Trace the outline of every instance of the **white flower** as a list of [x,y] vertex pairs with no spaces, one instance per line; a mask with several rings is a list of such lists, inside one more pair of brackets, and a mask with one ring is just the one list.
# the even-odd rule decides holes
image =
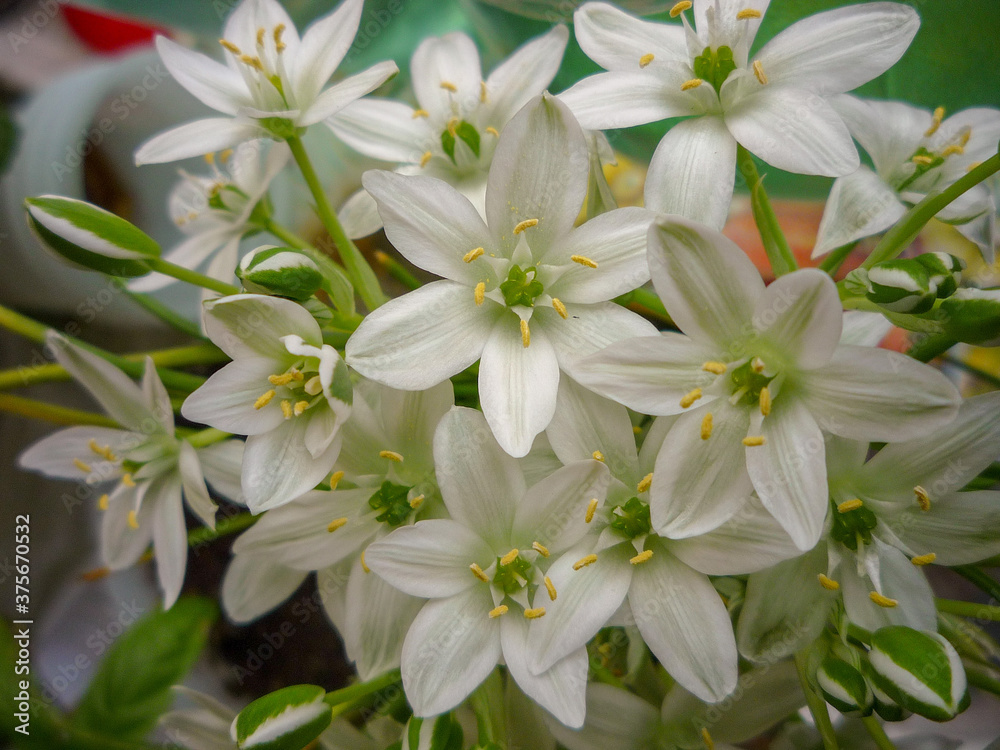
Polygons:
[[502,657],[509,673],[526,694],[570,727],[583,723],[587,664],[586,650],[582,646],[539,675],[532,671],[529,624],[544,615],[550,602],[541,568],[550,554],[558,554],[578,542],[587,532],[585,513],[592,500],[602,501],[609,477],[607,467],[592,459],[568,465],[528,489],[517,461],[499,448],[480,412],[455,407],[442,419],[433,442],[437,477],[450,519],[425,520],[399,529],[369,547],[365,558],[371,569],[404,592],[429,599],[406,634],[402,656],[402,676],[406,695],[417,716],[432,716],[457,706],[486,678]]
[[256,618],[289,596],[311,572],[316,571],[323,605],[342,636],[348,654],[364,681],[398,666],[404,634],[423,602],[395,589],[367,570],[362,556],[367,545],[404,524],[411,524],[419,517],[433,517],[443,512],[435,478],[431,443],[437,423],[455,402],[450,381],[424,392],[400,392],[364,380],[358,385],[351,415],[340,430],[344,446],[335,466],[335,491],[314,491],[267,513],[233,544],[234,556],[221,588],[223,604],[230,617],[241,622]]
[[[590,640],[626,600],[630,611],[625,620],[636,627],[655,656],[677,682],[706,701],[718,702],[734,690],[737,678],[737,650],[729,615],[707,576],[753,573],[799,553],[777,522],[754,500],[739,516],[702,536],[675,540],[658,537],[651,529],[648,493],[655,459],[673,418],[661,418],[650,430],[639,454],[626,408],[595,395],[566,379],[560,385],[556,416],[546,432],[555,452],[565,464],[581,460],[598,451],[613,475],[604,507],[587,514],[593,534],[556,561],[547,572],[556,595],[546,617],[533,624],[530,634],[534,649],[536,668],[545,668]],[[684,504],[684,497],[669,497],[672,504]]]
[[938,429],[954,417],[960,399],[957,391],[939,371],[896,352],[841,344],[842,310],[834,282],[819,270],[803,269],[783,276],[766,288],[757,270],[740,248],[716,231],[680,218],[664,218],[650,229],[649,255],[653,282],[670,315],[683,332],[618,343],[579,362],[575,378],[593,390],[649,415],[680,414],[656,460],[650,499],[653,529],[664,536],[687,537],[711,530],[734,514],[754,491],[802,550],[810,549],[819,538],[827,508],[827,481],[822,430],[851,439],[893,441]]
[[[855,173],[836,179],[827,203],[813,255],[818,257],[838,247],[886,230],[900,218],[908,208],[929,194],[942,190],[966,174],[971,167],[995,154],[1000,134],[1000,109],[984,108],[964,109],[945,119],[943,107],[932,112],[902,102],[865,100],[845,95],[834,98],[832,103],[854,136],[873,160],[874,170],[863,165]],[[939,219],[957,225],[958,230],[979,246],[987,260],[992,261],[1000,236],[996,231],[996,196],[985,183],[973,188],[938,214]]]
[[574,359],[611,342],[656,331],[646,320],[608,300],[640,286],[649,276],[645,256],[646,231],[652,215],[640,208],[615,209],[573,228],[587,191],[588,155],[585,137],[565,105],[546,95],[532,101],[506,126],[490,170],[485,223],[468,199],[440,180],[375,171],[365,174],[364,184],[378,202],[389,241],[414,264],[445,278],[389,302],[370,314],[347,343],[347,361],[365,376],[405,390],[426,389],[479,361],[479,392],[484,413],[500,445],[512,455],[523,456],[553,415],[561,369],[572,375]]
[[181,410],[186,418],[248,437],[242,475],[243,492],[249,509],[255,513],[282,505],[318,485],[329,473],[340,450],[339,427],[351,412],[352,388],[346,365],[332,346],[323,343],[320,327],[306,309],[291,300],[261,295],[239,294],[206,302],[204,324],[208,337],[234,360],[210,377],[208,381],[185,400]]
[[639,20],[605,3],[587,3],[575,13],[575,30],[583,51],[608,71],[583,80],[561,95],[585,128],[621,128],[677,117],[695,116],[670,128],[652,157],[646,184],[646,207],[661,213],[679,214],[720,229],[726,220],[734,183],[737,143],[773,166],[795,173],[837,176],[853,172],[860,162],[849,132],[825,97],[846,92],[880,75],[902,56],[919,27],[917,12],[903,4],[880,2],[844,7],[807,17],[783,31],[751,57],[750,49],[770,0],[693,0],[694,29],[684,13],[693,3],[677,2],[670,15],[682,15],[683,27]]
[[358,98],[368,94],[399,71],[392,61],[383,62],[325,89],[325,85],[350,48],[360,21],[364,0],[344,0],[336,10],[314,22],[301,38],[286,11],[277,0],[243,0],[226,21],[222,40],[226,65],[187,49],[162,36],[157,38],[157,49],[166,68],[179,83],[202,102],[225,115],[188,123],[154,137],[136,151],[136,164],[168,162],[228,148],[249,139],[274,137],[280,139],[298,134],[298,130],[328,118]]
[[410,68],[418,109],[393,100],[370,98],[351,104],[326,123],[348,145],[369,156],[403,165],[399,172],[440,178],[457,188],[484,214],[486,179],[499,136],[510,119],[531,99],[546,89],[558,71],[569,35],[565,26],[557,26],[547,33],[527,43],[494,69],[488,78],[482,78],[479,54],[473,41],[463,32],[453,32],[439,38],[424,39],[414,53]]
[[19,465],[54,478],[80,481],[94,488],[117,480],[116,488],[98,497],[98,506],[103,512],[101,532],[102,557],[113,571],[133,566],[152,541],[166,609],[175,602],[183,583],[187,557],[187,538],[182,499],[204,524],[214,529],[216,505],[211,501],[204,478],[219,490],[233,492],[244,445],[239,441],[228,441],[196,449],[185,440],[176,438],[171,401],[149,358],[141,388],[109,362],[51,333],[46,342],[58,361],[80,383],[124,429],[83,426],[66,428],[35,443],[19,456]]
[[824,626],[834,603],[841,596],[849,620],[871,631],[892,623],[927,631],[937,631],[934,595],[921,568],[931,563],[951,566],[975,563],[1000,553],[1000,491],[959,491],[1000,455],[1000,393],[994,392],[964,400],[953,422],[916,439],[887,445],[865,463],[869,445],[831,437],[827,450],[831,510],[826,540],[808,554],[751,576],[738,632],[741,651],[752,659],[779,657],[812,641]]

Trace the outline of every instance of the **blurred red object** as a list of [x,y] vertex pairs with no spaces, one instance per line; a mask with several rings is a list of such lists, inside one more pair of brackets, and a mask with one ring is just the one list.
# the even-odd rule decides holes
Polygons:
[[93,51],[103,54],[114,54],[133,48],[151,45],[157,33],[165,33],[161,28],[144,24],[122,16],[105,14],[68,5],[61,9],[67,23],[77,37]]

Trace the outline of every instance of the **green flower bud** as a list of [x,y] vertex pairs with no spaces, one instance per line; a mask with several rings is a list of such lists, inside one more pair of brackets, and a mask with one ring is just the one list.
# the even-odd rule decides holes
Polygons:
[[26,200],[29,226],[44,247],[72,265],[121,277],[134,277],[148,274],[150,269],[143,259],[159,257],[161,249],[157,242],[129,222],[103,209],[83,201],[57,196],[46,195]]
[[461,725],[448,713],[433,718],[423,719],[416,717],[411,717],[404,730],[401,750],[462,750],[464,737]]
[[937,298],[942,299],[949,297],[957,291],[965,265],[961,259],[944,252],[934,252],[922,254],[913,259],[927,270],[930,281],[931,289],[935,291]]
[[241,279],[244,287],[248,292],[286,297],[300,302],[308,299],[323,285],[323,277],[317,264],[305,254],[295,249],[270,246],[261,246],[244,257],[235,274]]
[[947,299],[943,300],[938,311],[938,320],[942,323],[944,331],[958,341],[985,346],[995,346],[1000,344],[1000,289],[986,289],[962,288]]
[[892,312],[917,314],[929,311],[937,298],[927,268],[922,264],[910,259],[896,259],[877,264],[867,271],[868,291],[865,297]]
[[970,701],[964,669],[957,651],[943,636],[933,632],[920,631],[903,626],[887,626],[873,633],[870,651],[868,655],[873,684],[899,706],[935,721],[947,721],[966,709]]
[[871,715],[874,699],[872,692],[860,671],[846,661],[831,655],[825,658],[816,673],[816,681],[826,701],[842,713],[858,712],[864,716]]
[[326,692],[322,687],[311,685],[297,685],[284,688],[256,700],[244,708],[235,719],[230,730],[231,736],[241,750],[300,750],[319,736],[331,722],[332,716],[329,705],[324,702]]

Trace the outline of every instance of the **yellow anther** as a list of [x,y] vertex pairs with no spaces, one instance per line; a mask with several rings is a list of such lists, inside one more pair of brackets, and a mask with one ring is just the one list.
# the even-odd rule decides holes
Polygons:
[[219,153],[219,160],[224,164],[233,156],[234,150],[232,149],[226,149]]
[[485,296],[485,282],[479,282],[476,286],[474,292],[475,305],[480,306],[483,304]]
[[597,647],[597,651],[603,656],[607,659],[611,658],[614,654],[615,650],[614,646],[610,643],[606,642]]
[[557,298],[552,298],[552,305],[553,309],[557,312],[562,319],[568,319],[568,313],[567,309],[563,303]]
[[765,386],[761,390],[759,396],[759,403],[761,414],[766,417],[771,413],[772,402],[769,388]]
[[378,455],[381,458],[387,459],[397,463],[402,463],[404,459],[400,453],[394,451],[388,450],[381,450]]
[[365,573],[371,573],[370,568],[366,565],[365,557],[366,549],[361,551],[360,558],[360,563],[362,568]]
[[639,68],[645,68],[655,59],[655,55],[652,53],[648,53],[641,56],[639,62]]
[[498,138],[499,136],[499,132],[495,127],[491,126],[490,126],[485,129],[485,132],[490,134]]
[[240,56],[240,61],[249,66],[259,71],[263,72],[263,66],[261,61],[258,57],[246,55],[245,54]]
[[755,373],[759,374],[763,372],[765,368],[765,364],[760,357],[755,357],[750,361],[751,368]]
[[532,543],[532,548],[539,553],[542,557],[547,558],[550,556],[550,552],[547,547],[536,541]]
[[290,373],[284,373],[282,374],[273,374],[268,377],[268,381],[273,385],[278,386],[288,385],[295,377]]
[[653,555],[653,550],[646,550],[629,559],[632,565],[637,565],[645,562],[649,560]]
[[256,40],[258,46],[263,46],[265,36],[266,32],[265,28],[259,26],[256,33]]
[[254,403],[254,409],[259,410],[268,404],[276,396],[276,390],[270,389],[260,396]]
[[839,590],[840,586],[839,582],[828,577],[824,574],[820,573],[817,577],[818,581],[822,587],[828,590],[833,591]]
[[961,135],[959,139],[959,145],[966,146],[971,138],[972,131],[970,126],[966,126],[962,131]]
[[91,466],[85,462],[78,458],[74,458],[73,461],[75,467],[81,471],[88,474],[92,472],[93,470]]
[[701,425],[700,434],[702,440],[707,440],[711,437],[713,429],[713,415],[709,412],[703,417]]
[[239,47],[225,39],[219,39],[219,44],[225,49],[233,54],[239,56],[243,54]]
[[595,269],[598,268],[598,263],[595,261],[585,256],[577,255],[572,255],[569,259],[573,262],[589,268]]
[[139,525],[137,517],[137,514],[135,510],[129,511],[127,522],[128,526],[132,529],[138,529]]
[[471,571],[476,578],[483,582],[489,582],[489,578],[478,564],[474,562],[469,566]]
[[848,500],[838,504],[837,509],[840,514],[851,512],[864,506],[862,500],[856,498],[854,499]]
[[509,610],[508,606],[502,604],[489,611],[488,615],[492,619],[499,617],[507,613]]
[[702,398],[702,392],[701,388],[695,388],[686,394],[681,398],[679,403],[682,408],[688,408],[698,400]]
[[749,447],[755,447],[764,445],[766,442],[766,437],[762,436],[748,436],[742,439],[743,445]]
[[946,158],[952,155],[959,154],[964,154],[965,150],[964,146],[957,144],[952,144],[943,149],[940,155],[941,157]]
[[600,450],[594,450],[591,457],[595,460],[603,462],[606,460],[603,454]]
[[736,16],[738,20],[757,19],[761,19],[762,13],[758,9],[747,8],[738,12]]
[[885,608],[895,608],[898,604],[898,600],[893,599],[885,596],[873,590],[869,595],[870,600],[879,606]]
[[926,566],[936,561],[936,553],[932,553],[915,556],[911,558],[911,563],[917,566]]
[[512,549],[502,557],[500,559],[500,565],[504,566],[512,564],[519,556],[519,549],[516,548]]
[[670,18],[675,18],[682,13],[692,7],[693,3],[689,0],[682,0],[674,5],[669,12]]
[[710,361],[703,363],[702,370],[708,372],[718,375],[724,374],[727,370],[727,365],[724,363],[716,361]]
[[945,112],[945,107],[938,107],[934,110],[932,123],[923,136],[929,137],[936,133],[942,122]]
[[426,151],[422,156],[420,162],[420,166],[421,168],[425,167],[432,157],[432,151]]
[[293,408],[293,412],[295,416],[301,416],[306,410],[310,406],[308,401],[303,400],[295,403]]
[[918,154],[911,157],[911,161],[916,164],[923,166],[929,166],[933,163],[934,159],[932,157]]
[[981,161],[977,161],[970,164],[966,167],[966,172],[970,172],[980,166],[982,163]]
[[537,619],[543,617],[546,613],[545,607],[538,607],[536,608],[529,608],[524,610],[524,617],[527,619]]
[[557,597],[557,592],[555,587],[551,580],[548,576],[545,576],[543,580],[550,599],[551,601],[555,601]]
[[290,419],[294,415],[293,408],[292,404],[290,400],[285,399],[280,402],[280,406],[285,419]]
[[330,489],[335,490],[340,482],[345,475],[345,471],[339,470],[330,475],[329,481]]
[[643,479],[639,481],[636,488],[638,493],[646,492],[650,488],[653,476],[652,472],[646,475]]
[[767,85],[769,81],[762,64],[759,60],[755,60],[752,66],[754,74],[761,85]]
[[701,735],[703,743],[705,744],[706,750],[714,750],[715,747],[714,742],[707,728],[702,727],[701,731]]
[[539,222],[537,218],[527,219],[518,223],[515,227],[513,231],[515,235],[519,234],[530,228],[537,226]]
[[589,554],[574,563],[572,567],[576,571],[577,571],[596,562],[598,558],[596,554]]
[[699,78],[694,78],[686,81],[681,85],[681,91],[685,91],[689,90],[694,89],[702,85],[703,80]]
[[109,504],[109,494],[102,494],[99,499],[98,504],[99,509],[103,511],[107,511]]
[[529,325],[527,320],[521,319],[520,322],[520,329],[523,347],[527,349],[530,345],[531,338]]
[[414,510],[418,510],[424,501],[425,497],[422,493],[409,500],[410,507]]
[[429,112],[421,108],[419,108],[414,110],[412,115],[412,119],[425,118],[429,118]]
[[343,517],[332,520],[327,527],[327,531],[330,533],[334,532],[344,526],[348,523],[348,518]]
[[210,165],[215,165],[215,153],[207,153],[202,156],[205,162]]
[[449,81],[441,81],[440,86],[441,88],[453,93],[457,93],[458,90],[456,85]]
[[642,431],[642,427],[635,425],[632,429],[634,434],[637,435],[641,435],[643,430]]
[[480,90],[480,101],[485,104],[488,100],[488,89],[485,81],[481,81]]
[[446,126],[448,133],[454,138],[457,134],[457,127],[461,121],[456,117],[451,117]]
[[463,257],[463,261],[466,263],[470,263],[481,256],[485,253],[484,247],[478,247],[466,253]]
[[585,516],[585,523],[591,523],[595,515],[599,502],[597,498],[594,498],[589,501]]
[[121,480],[122,485],[128,488],[135,488],[136,484],[132,477],[131,473],[126,473],[122,475]]
[[929,511],[931,507],[931,502],[927,491],[922,486],[918,485],[913,488],[913,490],[921,510],[925,512]]
[[280,23],[273,29],[273,38],[276,45],[280,47],[283,43],[281,37],[286,28],[285,24]]

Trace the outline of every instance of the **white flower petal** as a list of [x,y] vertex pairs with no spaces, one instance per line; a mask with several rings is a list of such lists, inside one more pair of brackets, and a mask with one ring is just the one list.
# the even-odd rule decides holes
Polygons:
[[[410,67],[411,79],[415,95],[421,107],[433,115],[446,119],[452,111],[452,102],[479,101],[481,79],[481,65],[478,51],[473,41],[463,32],[452,32],[441,37],[424,39],[413,54]],[[450,84],[455,91],[442,84]]]
[[317,347],[322,346],[322,336],[319,326],[307,310],[296,302],[284,298],[253,294],[237,294],[210,301],[205,306],[205,329],[211,340],[233,359],[255,355],[269,358],[278,362],[292,358],[281,338],[288,335],[298,335],[308,344]]
[[834,108],[842,118],[853,136],[861,145],[872,159],[876,170],[880,177],[887,180],[893,177],[900,167],[910,159],[932,123],[932,117],[930,111],[902,102],[861,99],[850,95],[840,95],[829,100]]
[[840,340],[841,344],[850,345],[877,347],[892,329],[893,325],[882,314],[856,310],[844,311],[843,320],[843,327]]
[[433,136],[425,119],[414,116],[414,109],[404,103],[372,97],[353,102],[326,122],[339,138],[356,150],[368,156],[391,162],[418,163],[426,149],[426,145]]
[[587,688],[586,718],[583,727],[578,730],[573,730],[553,721],[549,721],[549,728],[559,742],[570,750],[606,750],[611,747],[620,750],[644,750],[655,745],[655,736],[661,725],[659,711],[644,700],[626,690],[602,683],[592,682]]
[[376,64],[365,70],[346,78],[325,90],[315,100],[297,119],[297,124],[303,128],[334,116],[344,108],[376,89],[398,73],[398,68],[393,61],[385,61]]
[[226,117],[202,119],[173,128],[148,140],[139,147],[135,154],[136,165],[153,164],[175,161],[214,152],[220,151],[246,141],[258,138],[268,137],[267,131],[254,121]]
[[204,55],[186,48],[159,34],[156,38],[156,47],[161,59],[173,78],[203,103],[216,110],[229,115],[236,115],[240,108],[252,104],[252,99],[243,78],[232,69]]
[[589,2],[580,7],[574,15],[574,29],[578,42],[585,53],[602,67],[609,70],[639,70],[640,58],[647,54],[655,54],[654,60],[661,59],[689,63],[684,27],[646,21],[635,17],[610,4],[601,2]]
[[840,567],[840,579],[846,613],[851,621],[863,628],[873,631],[885,626],[894,624],[903,625],[920,630],[937,631],[937,618],[933,593],[922,570],[913,564],[902,552],[874,538],[874,548],[867,549],[867,554],[878,555],[881,594],[898,602],[895,607],[883,607],[874,603],[869,596],[875,585],[867,576],[859,577],[853,569],[853,559],[844,562]]
[[363,0],[343,0],[336,10],[314,21],[305,32],[295,53],[290,59],[294,98],[299,102],[309,102],[315,99],[349,50],[357,33],[363,8]]
[[799,368],[814,369],[827,363],[838,345],[842,331],[842,309],[836,286],[828,275],[817,269],[802,269],[781,277],[769,285],[758,301],[754,312],[753,323],[760,335],[789,356],[795,357]]
[[288,46],[284,54],[294,57],[300,43],[299,37],[292,19],[277,0],[249,0],[238,4],[227,19],[223,29],[223,37],[244,49],[250,50],[255,48],[257,28],[272,29],[280,24],[286,27],[285,32],[282,38]]
[[610,478],[608,467],[599,461],[590,458],[572,463],[557,470],[531,487],[518,505],[514,519],[512,539],[515,543],[539,542],[552,552],[557,554],[578,542],[590,528],[586,521],[587,511],[592,500],[596,499],[603,504]]
[[697,96],[680,88],[690,67],[674,64],[657,70],[639,71],[637,58],[634,71],[617,71],[597,74],[583,79],[558,96],[568,106],[583,127],[590,129],[625,128],[682,116],[703,115],[706,111],[703,101]]
[[596,352],[615,342],[638,337],[647,337],[657,334],[656,327],[639,315],[613,302],[604,302],[590,305],[571,303],[565,303],[567,318],[563,319],[552,307],[536,307],[531,320],[533,333],[539,326],[555,349],[560,368],[571,375],[575,375],[577,362],[580,358]]
[[272,387],[267,379],[277,369],[273,360],[261,357],[243,357],[237,362],[231,362],[216,372],[184,401],[180,412],[186,419],[207,424],[234,434],[247,435],[261,434],[272,430],[282,423],[284,417],[277,402],[273,402],[260,409],[254,409],[254,403]]
[[218,508],[210,498],[200,464],[198,455],[194,448],[186,441],[181,441],[178,466],[183,488],[185,502],[195,515],[209,528],[215,529],[215,514]]
[[723,120],[716,116],[705,116],[678,123],[671,128],[660,142],[651,159],[644,192],[646,207],[658,213],[678,215],[720,230],[728,216],[735,181],[736,141]]
[[932,498],[930,510],[925,512],[915,504],[882,514],[880,518],[914,555],[936,553],[936,564],[950,566],[976,563],[1000,553],[1000,492],[984,490],[980,491],[958,492]]
[[[35,442],[19,455],[18,464],[21,468],[39,472],[51,478],[81,481],[86,484],[95,484],[115,478],[121,474],[120,467],[95,453],[90,446],[92,440],[100,448],[108,447],[115,456],[122,448],[135,447],[143,438],[138,434],[110,428],[90,426],[77,426],[62,429]],[[74,459],[82,461],[91,471],[86,471],[76,464]]]
[[383,226],[376,202],[366,190],[360,189],[343,203],[337,213],[346,234],[353,239],[367,237],[378,232]]
[[153,527],[153,539],[157,572],[164,599],[163,604],[164,609],[169,609],[177,599],[183,584],[187,558],[187,534],[181,497],[181,482],[179,476],[173,475],[164,478],[148,491],[143,503],[155,506],[151,520]]
[[247,623],[277,607],[297,589],[305,579],[308,574],[272,562],[266,556],[238,555],[232,558],[223,578],[221,592],[221,602],[227,616],[234,623]]
[[549,86],[559,69],[569,36],[568,28],[559,24],[546,33],[526,42],[493,70],[486,80],[487,103],[489,107],[489,120],[495,127],[502,128],[530,99],[539,94]]
[[[380,410],[387,439],[392,449],[397,451],[405,457],[404,464],[408,464],[415,471],[423,471],[433,465],[433,437],[441,418],[454,406],[454,389],[450,381],[446,381],[426,391],[410,392],[380,387]],[[397,471],[406,471],[407,466],[397,467]]]
[[346,359],[349,365],[364,375],[395,388],[418,390],[429,388],[460,372],[480,358],[494,324],[503,309],[491,302],[477,307],[472,289],[449,280],[431,283],[387,303],[368,315],[346,344]]
[[812,257],[817,258],[837,248],[886,230],[902,217],[907,210],[894,191],[867,166],[862,165],[858,170],[835,181],[825,207]]
[[[125,569],[133,565],[146,550],[152,540],[153,532],[154,503],[142,503],[141,499],[150,487],[151,482],[140,482],[133,489],[120,484],[110,496],[107,509],[102,511],[101,524],[101,545],[102,557],[106,565],[113,570]],[[139,528],[133,527],[129,522],[131,513],[138,506],[135,520]]]

